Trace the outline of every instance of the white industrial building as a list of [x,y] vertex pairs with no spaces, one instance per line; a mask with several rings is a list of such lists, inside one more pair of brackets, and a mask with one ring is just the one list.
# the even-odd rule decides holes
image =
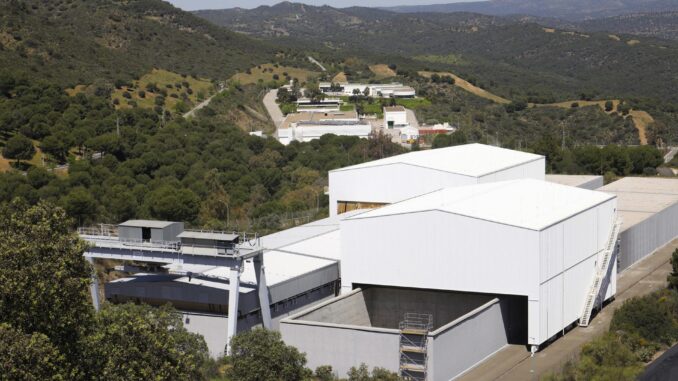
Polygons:
[[355,136],[361,138],[368,138],[372,131],[372,126],[368,123],[360,120],[355,110],[346,112],[304,112],[288,115],[285,119],[276,133],[278,139],[282,144],[287,145],[293,141],[308,142],[321,137],[327,134],[334,134],[340,136]]
[[247,249],[247,242],[231,234],[187,231],[178,222],[130,221],[120,226],[116,237],[82,235],[96,245],[85,254],[89,258],[113,258],[123,248],[137,262],[142,251],[149,253],[147,259],[162,264],[162,271],[138,273],[106,284],[106,298],[113,302],[136,301],[159,305],[170,302],[182,311],[187,329],[204,335],[213,355],[221,354],[231,334],[260,325],[280,330],[284,340],[306,354],[309,366],[332,365],[337,376],[345,376],[350,367],[362,364],[383,367],[415,380],[444,381],[454,379],[509,344],[527,345],[535,350],[577,324],[588,325],[594,310],[615,295],[616,274],[678,236],[678,180],[639,178],[627,178],[593,191],[603,180],[598,176],[545,176],[545,157],[478,144],[409,153],[329,172],[330,218],[259,238],[253,254],[231,255],[224,243],[235,242]]
[[384,126],[389,129],[396,128],[400,128],[408,125],[406,109],[402,106],[394,106],[392,107],[384,107],[383,114],[384,112]]
[[367,123],[359,123],[330,121],[322,123],[295,123],[289,129],[278,129],[278,139],[282,144],[287,145],[293,141],[304,142],[309,142],[315,139],[318,139],[324,135],[331,134],[342,136],[353,136],[364,139],[368,139],[372,131],[371,125]]
[[350,210],[371,208],[393,203],[440,189],[450,187],[524,178],[544,179],[545,167],[545,160],[543,156],[479,144],[471,144],[433,150],[413,152],[335,170],[329,172],[330,216]]
[[[345,319],[328,320],[334,302],[329,302],[309,317],[305,312],[283,321],[281,327],[285,340],[305,351],[310,348],[308,358],[311,365],[329,362],[338,367],[339,374],[346,371],[349,363],[335,357],[337,352],[345,353],[360,337],[346,328],[357,325],[365,327],[374,352],[396,353],[398,346],[378,347],[378,343],[398,342],[397,319],[408,314],[423,314],[438,319],[427,333],[429,341],[416,349],[427,354],[423,360],[404,361],[395,355],[374,364],[397,372],[411,366],[429,374],[430,380],[448,380],[461,373],[451,374],[444,356],[429,363],[430,352],[459,353],[472,346],[478,348],[455,365],[458,372],[462,372],[503,347],[512,340],[537,347],[577,323],[587,324],[593,308],[614,296],[616,289],[616,196],[532,179],[521,179],[446,188],[344,219],[341,223],[341,281],[343,294],[368,291],[374,287],[390,289],[393,300],[401,300],[390,309],[395,315],[389,322],[375,315],[366,320],[355,320],[355,312],[344,312]],[[449,313],[433,301],[428,305],[421,304],[422,296],[410,296],[414,293],[439,292],[438,299],[468,297],[456,313]],[[351,306],[374,310],[380,301],[364,298]],[[487,320],[486,327],[469,326],[458,318]],[[322,331],[317,328],[319,323],[332,325]],[[511,332],[524,332],[523,337],[516,338]],[[460,335],[467,340],[452,340]],[[313,344],[305,342],[312,336]],[[481,331],[469,332],[470,327]]]
[[379,84],[351,83],[336,83],[334,89],[332,83],[328,82],[321,82],[319,85],[320,90],[329,95],[338,96],[353,96],[357,90],[360,94],[364,94],[365,90],[368,90],[370,96],[377,98],[412,98],[416,96],[416,90],[410,86],[406,86],[401,83]]

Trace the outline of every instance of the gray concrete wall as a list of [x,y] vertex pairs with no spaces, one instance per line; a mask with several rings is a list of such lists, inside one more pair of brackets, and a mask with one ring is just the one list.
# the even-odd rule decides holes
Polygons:
[[621,249],[619,259],[618,271],[622,271],[651,253],[678,237],[678,203],[673,205],[629,228],[621,232]]
[[363,292],[357,289],[356,291],[334,300],[321,308],[313,309],[294,318],[296,319],[311,322],[316,322],[334,324],[351,325],[367,327],[371,326],[368,310]]
[[[280,330],[285,342],[306,353],[309,367],[313,368],[323,365],[331,365],[336,372],[336,376],[344,377],[350,368],[365,363],[371,368],[380,366],[397,373],[399,366],[399,352],[400,330],[392,328],[369,327],[367,318],[371,318],[373,323],[382,321],[388,324],[402,319],[399,311],[412,312],[410,308],[429,307],[428,313],[438,312],[441,320],[445,316],[457,316],[428,335],[430,381],[451,380],[508,344],[508,330],[505,325],[509,318],[509,307],[503,309],[499,299],[483,295],[462,294],[417,290],[380,288],[374,287],[364,290],[358,289],[281,321]],[[374,307],[373,315],[367,312]],[[456,308],[449,304],[460,304]]]
[[405,289],[369,286],[361,291],[354,292],[320,309],[310,311],[298,319],[325,323],[355,325],[370,327],[397,329],[405,313],[420,313],[433,315],[434,321],[434,329],[442,326],[475,309],[492,300],[493,296],[427,290]]
[[495,299],[434,332],[429,337],[429,381],[448,381],[456,378],[508,344],[508,340],[504,324],[504,319],[499,299]]
[[596,176],[596,177],[587,182],[581,184],[577,187],[584,189],[592,190],[596,190],[604,186],[604,177],[602,176]]
[[280,331],[285,342],[306,353],[308,367],[312,369],[322,365],[332,365],[335,375],[345,378],[351,367],[366,363],[370,367],[382,367],[394,372],[398,372],[399,364],[399,331],[365,327],[312,322],[308,322],[285,319],[280,323]]
[[[190,332],[202,335],[206,341],[210,354],[213,358],[217,358],[223,355],[227,344],[228,322],[228,317],[224,315],[200,313],[196,312],[181,311],[183,323],[186,329]],[[272,318],[272,330],[279,330],[280,322],[284,318],[320,303],[324,302],[334,297],[334,295],[328,296],[326,295],[319,299],[315,299],[306,304],[299,304],[294,308],[285,309],[284,311],[278,309],[278,315]],[[251,329],[255,327],[262,327],[261,320],[258,316],[249,315],[238,319],[238,332],[243,332]]]
[[363,291],[371,324],[375,327],[388,328],[398,328],[406,313],[415,313],[432,314],[434,322],[434,330],[493,300],[494,296],[439,291],[375,287],[369,287]]
[[225,349],[227,342],[227,333],[228,317],[221,315],[211,315],[188,312],[181,312],[184,327],[190,332],[198,334],[203,336],[206,342],[211,357],[216,358],[224,355]]

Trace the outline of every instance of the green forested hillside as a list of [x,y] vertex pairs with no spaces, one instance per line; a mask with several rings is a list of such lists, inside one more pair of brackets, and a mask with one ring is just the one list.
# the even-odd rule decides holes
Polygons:
[[[259,102],[267,84],[244,86],[234,83],[189,121],[161,106],[142,108],[141,102],[158,105],[157,99],[175,94],[176,85],[183,93],[193,89],[200,96],[195,77],[226,80],[237,72],[265,62],[309,64],[305,55],[291,51],[283,55],[266,43],[228,31],[157,0],[113,1],[109,0],[25,1],[0,2],[0,151],[5,157],[0,156],[0,203],[19,197],[34,204],[43,199],[63,207],[78,225],[99,222],[119,222],[127,218],[142,217],[185,221],[195,225],[225,228],[226,224],[265,229],[280,228],[279,216],[314,209],[325,201],[321,196],[327,170],[398,152],[398,147],[383,139],[366,141],[355,138],[327,138],[308,144],[282,145],[274,140],[248,136],[244,131],[265,129],[269,122]],[[134,97],[123,97],[133,79],[148,82],[146,74],[170,76],[168,71],[184,75],[134,89]],[[66,89],[76,84],[87,85],[87,91],[70,91]]]
[[271,7],[262,7],[252,10],[201,11],[198,15],[235,30],[274,40],[279,44],[314,46],[345,56],[356,55],[397,61],[403,67],[423,66],[409,58],[437,56],[443,58],[452,55],[460,59],[447,61],[431,59],[424,65],[434,68],[452,70],[463,77],[475,77],[487,88],[507,98],[526,97],[560,100],[572,99],[584,93],[607,98],[634,97],[678,101],[678,95],[674,89],[678,87],[678,43],[642,38],[637,42],[629,43],[630,38],[612,39],[605,33],[574,33],[562,30],[551,31],[539,25],[514,20],[468,13],[402,14],[364,8],[335,9],[330,7],[315,7],[284,3]]
[[137,0],[125,1],[103,0],[10,0],[0,2],[0,70],[10,70],[13,74],[70,86],[104,80],[132,80],[158,67],[179,73],[217,79],[229,78],[237,69],[243,70],[256,64],[268,62],[275,50],[264,44],[215,26],[159,0]]

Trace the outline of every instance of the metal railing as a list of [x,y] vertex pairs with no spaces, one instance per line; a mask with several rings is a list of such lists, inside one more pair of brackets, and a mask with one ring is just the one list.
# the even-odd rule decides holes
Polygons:
[[183,243],[179,241],[148,240],[120,237],[117,225],[101,224],[97,226],[87,227],[80,227],[76,230],[82,238],[95,244],[117,247],[124,246],[180,251],[182,247],[188,248],[205,249],[215,249],[218,251],[225,251],[225,254],[236,255],[238,254],[239,249],[255,249],[260,248],[260,238],[258,233],[230,231],[194,230],[183,230],[189,232],[209,233],[218,234],[233,234],[238,236],[239,238],[235,245],[229,244],[215,244],[211,245],[207,244]]
[[98,226],[84,227],[78,227],[78,234],[83,235],[97,236],[110,237],[118,237],[119,233],[117,225],[107,224],[99,224]]
[[406,330],[410,329],[430,331],[433,327],[433,319],[431,314],[405,313],[404,320],[399,323],[399,330]]

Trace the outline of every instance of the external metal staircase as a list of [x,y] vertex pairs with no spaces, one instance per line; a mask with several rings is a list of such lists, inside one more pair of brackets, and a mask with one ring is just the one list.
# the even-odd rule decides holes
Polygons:
[[595,306],[601,289],[602,283],[609,269],[613,255],[617,245],[619,235],[622,223],[618,218],[614,223],[604,249],[597,263],[596,273],[586,298],[583,311],[579,322],[579,326],[586,327],[589,325],[592,312]]
[[400,377],[406,380],[417,381],[425,381],[427,374],[427,366],[428,352],[427,348],[428,340],[428,334],[433,327],[433,322],[432,315],[428,314],[406,313],[403,321],[399,324],[400,334]]

